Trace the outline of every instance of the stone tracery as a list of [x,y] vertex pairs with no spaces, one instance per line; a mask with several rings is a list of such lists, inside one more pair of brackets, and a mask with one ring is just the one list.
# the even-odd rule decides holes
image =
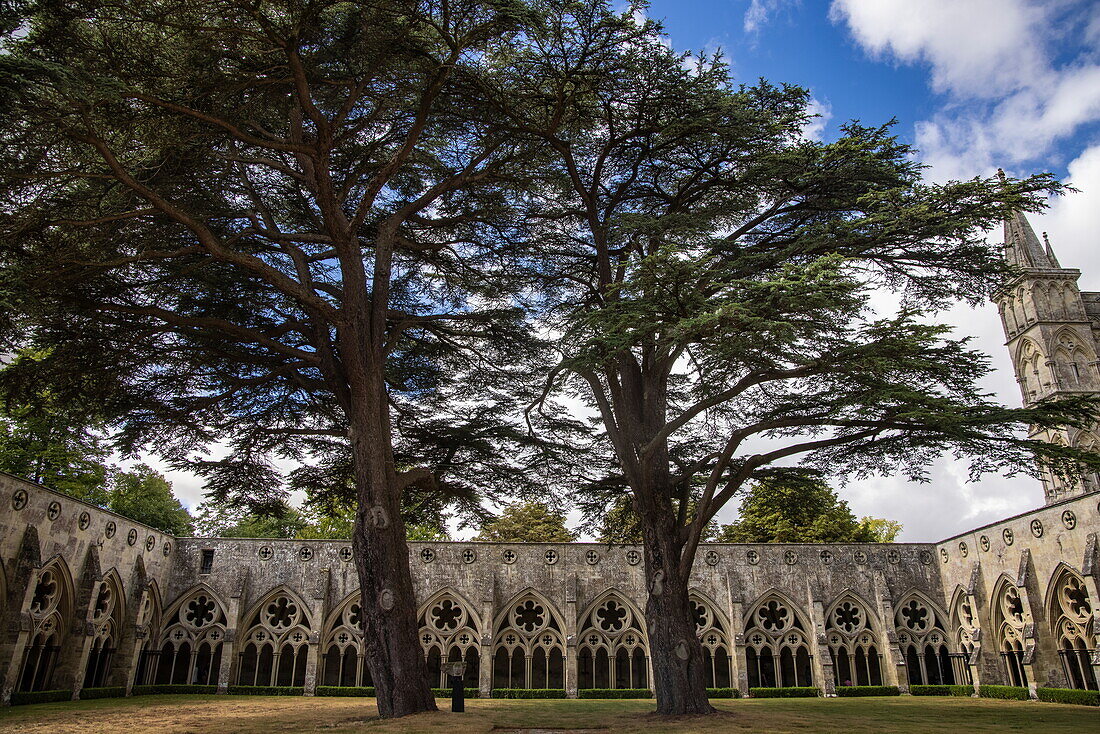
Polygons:
[[616,592],[608,592],[601,596],[582,617],[579,625],[578,676],[580,688],[647,688],[649,679],[648,647],[640,615]]
[[865,685],[882,686],[881,660],[876,637],[871,626],[866,605],[849,595],[832,605],[825,617],[826,638],[833,663],[834,684],[838,686]]
[[773,593],[754,605],[745,623],[746,659],[749,687],[773,687],[810,686],[814,684],[807,635],[809,629],[802,615],[798,614],[793,604]]
[[505,606],[496,623],[494,634],[492,678],[494,688],[564,688],[565,628],[561,617],[548,601],[539,595],[529,591],[522,594]]
[[213,684],[217,682],[226,634],[226,617],[224,605],[206,588],[200,587],[184,595],[172,608],[167,616],[166,627],[163,633],[155,681],[159,684]]

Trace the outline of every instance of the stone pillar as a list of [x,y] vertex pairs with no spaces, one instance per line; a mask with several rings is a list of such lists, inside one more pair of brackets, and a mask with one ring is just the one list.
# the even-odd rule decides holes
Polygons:
[[222,656],[217,681],[217,694],[224,694],[228,692],[228,687],[232,684],[233,674],[236,669],[237,660],[238,624],[240,612],[240,595],[232,595],[229,600],[226,613],[227,627],[222,647]]
[[[578,698],[579,684],[578,655],[577,651],[578,639],[578,629],[577,576],[574,572],[567,581],[565,592],[565,603],[562,610],[564,616],[566,651],[564,663],[565,667],[564,671],[566,696],[570,698]],[[647,654],[647,679],[652,687],[652,668]]]
[[1038,676],[1041,671],[1042,656],[1039,652],[1040,642],[1036,634],[1036,619],[1042,620],[1046,618],[1042,606],[1042,595],[1031,593],[1034,585],[1034,575],[1031,562],[1030,551],[1025,549],[1022,553],[1016,585],[1025,614],[1025,621],[1023,633],[1024,643],[1023,667],[1027,680],[1027,686],[1030,699],[1037,699]]
[[1083,580],[1092,608],[1092,621],[1093,637],[1091,641],[1093,652],[1090,662],[1096,680],[1100,681],[1100,576],[1100,567],[1097,535],[1091,532],[1087,537],[1086,551],[1083,566]]
[[124,686],[128,696],[136,683],[135,678],[140,662],[142,650],[149,633],[148,622],[144,615],[151,602],[150,598],[152,591],[148,583],[143,583],[140,587],[133,601],[126,600],[127,620],[120,635],[111,669],[108,674],[107,686]]
[[[21,595],[18,606],[9,611],[7,617],[9,621],[9,629],[3,630],[5,641],[0,650],[1,659],[7,660],[0,691],[3,706],[10,705],[11,695],[19,683],[23,657],[33,628],[32,619],[28,610],[33,597],[38,576],[32,574]],[[9,593],[9,600],[15,594]],[[13,588],[9,592],[18,590]]]
[[304,694],[308,696],[315,695],[320,666],[320,658],[322,650],[322,634],[327,611],[325,602],[328,597],[331,579],[331,568],[321,568],[319,577],[308,602],[311,622],[311,627],[308,639],[307,659],[304,680]]
[[808,594],[812,628],[810,632],[810,648],[813,655],[811,665],[814,677],[820,684],[820,689],[825,697],[836,697],[834,680],[833,663],[825,632],[824,606],[822,601],[812,598],[812,594]]
[[495,573],[492,582],[484,585],[481,602],[481,616],[483,627],[481,631],[479,654],[479,694],[482,699],[491,697],[493,681],[493,654],[495,611],[494,605]]
[[59,689],[71,689],[73,700],[77,699],[82,688],[88,660],[95,637],[95,631],[93,621],[95,607],[103,577],[99,570],[97,546],[89,547],[88,555],[74,601],[73,619],[70,634],[63,644],[54,676],[53,687]]
[[892,600],[884,594],[879,595],[879,614],[885,627],[885,638],[882,646],[883,656],[881,670],[884,685],[896,685],[902,693],[908,693],[909,688],[908,679],[908,671],[905,656],[902,654],[894,624],[895,615]]
[[748,695],[748,683],[745,651],[746,647],[743,629],[743,603],[738,600],[730,602],[730,624],[731,628],[729,638],[730,642],[731,670],[731,686],[737,688],[743,697]]

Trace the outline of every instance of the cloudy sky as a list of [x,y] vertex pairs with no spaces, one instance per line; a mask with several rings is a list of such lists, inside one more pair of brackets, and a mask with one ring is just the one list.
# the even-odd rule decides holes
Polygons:
[[[1082,269],[1081,289],[1100,290],[1100,90],[1100,4],[1090,0],[691,0],[653,0],[647,14],[663,21],[672,45],[679,50],[723,50],[737,79],[750,82],[760,77],[809,87],[821,114],[819,134],[827,141],[836,135],[840,124],[853,118],[874,125],[896,117],[901,138],[917,147],[932,180],[989,176],[1000,166],[1016,177],[1049,170],[1081,191],[1053,202],[1046,215],[1031,217],[1036,231],[1047,231],[1063,266]],[[894,476],[849,485],[841,491],[856,513],[895,518],[905,524],[903,540],[936,540],[1042,503],[1042,490],[1033,479],[987,477],[977,484],[968,483],[966,464],[945,458],[933,468],[931,483],[915,485]],[[1021,400],[1003,345],[1003,333],[992,305],[973,310],[963,306],[943,316],[963,334],[974,336],[976,347],[993,356],[996,369],[985,385],[1010,406]]]
[[[938,180],[991,175],[999,165],[1015,177],[1048,170],[1080,189],[1080,193],[1052,202],[1047,214],[1031,219],[1036,231],[1047,231],[1063,266],[1081,268],[1083,290],[1100,290],[1100,237],[1095,226],[1100,214],[1100,2],[1086,0],[653,0],[647,14],[663,21],[673,47],[684,51],[723,50],[737,79],[751,82],[759,77],[809,87],[821,116],[815,133],[828,141],[846,119],[878,124],[896,117],[898,135],[918,148],[930,178]],[[905,524],[903,540],[936,540],[1042,503],[1042,491],[1034,479],[988,477],[976,484],[966,482],[966,465],[946,458],[934,466],[930,484],[911,485],[903,479],[889,477],[849,485],[841,491],[856,513],[897,519]],[[985,386],[1011,406],[1021,401],[1003,346],[1003,336],[993,307],[962,308],[943,317],[993,357],[997,369]],[[192,507],[202,493],[195,478],[172,473],[178,493]]]

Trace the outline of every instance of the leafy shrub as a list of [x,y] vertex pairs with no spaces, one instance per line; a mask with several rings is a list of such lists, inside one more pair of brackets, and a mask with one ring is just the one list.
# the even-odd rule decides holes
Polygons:
[[[435,697],[440,698],[450,698],[452,695],[452,688],[433,688],[432,690]],[[476,688],[464,688],[464,698],[468,699],[480,697],[480,689]]]
[[304,688],[301,686],[251,686],[236,685],[228,687],[227,692],[231,695],[252,695],[275,696],[291,696],[304,695]]
[[836,694],[840,697],[892,696],[900,696],[900,689],[896,686],[841,686],[836,688]]
[[26,705],[42,703],[48,703],[68,701],[72,698],[72,690],[49,690],[47,691],[21,692],[12,692],[10,701],[12,705]]
[[499,688],[492,691],[491,697],[499,699],[564,699],[566,694],[564,689],[532,689],[510,688]]
[[1100,691],[1092,690],[1045,688],[1039,687],[1036,692],[1039,700],[1048,702],[1096,706],[1100,706]]
[[81,700],[87,700],[103,698],[110,698],[125,697],[126,693],[125,687],[119,686],[113,687],[103,687],[85,688],[81,690],[79,696]]
[[986,698],[1012,700],[1029,700],[1028,688],[997,685],[979,685],[979,696]]
[[167,684],[163,685],[154,684],[135,686],[132,689],[132,695],[184,694],[213,694],[217,692],[217,685],[211,685]]
[[972,685],[912,685],[909,689],[911,695],[918,696],[944,696],[971,697],[974,691]]
[[580,689],[578,692],[578,698],[595,699],[637,699],[652,698],[654,694],[649,689]]
[[736,688],[707,688],[707,692],[708,698],[740,698],[740,691]]
[[758,687],[749,689],[749,696],[755,698],[783,698],[816,697],[819,695],[819,690],[815,687]]
[[333,686],[316,686],[315,693],[316,696],[336,697],[375,697],[375,687]]

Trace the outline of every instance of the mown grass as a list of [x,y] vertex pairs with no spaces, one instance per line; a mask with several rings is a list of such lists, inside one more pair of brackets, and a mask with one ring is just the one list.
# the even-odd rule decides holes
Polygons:
[[671,718],[654,716],[652,700],[469,700],[465,714],[450,714],[448,701],[439,700],[442,711],[389,721],[378,720],[373,699],[285,697],[171,695],[17,706],[0,712],[0,731],[61,734],[134,734],[141,731],[168,734],[180,732],[271,734],[282,732],[361,732],[365,734],[481,734],[529,728],[562,730],[599,729],[617,734],[660,732],[687,734],[721,732],[842,732],[846,734],[943,731],[1075,733],[1100,730],[1100,711],[1091,707],[1033,702],[956,698],[905,697],[816,699],[713,700],[718,716],[690,718]]

